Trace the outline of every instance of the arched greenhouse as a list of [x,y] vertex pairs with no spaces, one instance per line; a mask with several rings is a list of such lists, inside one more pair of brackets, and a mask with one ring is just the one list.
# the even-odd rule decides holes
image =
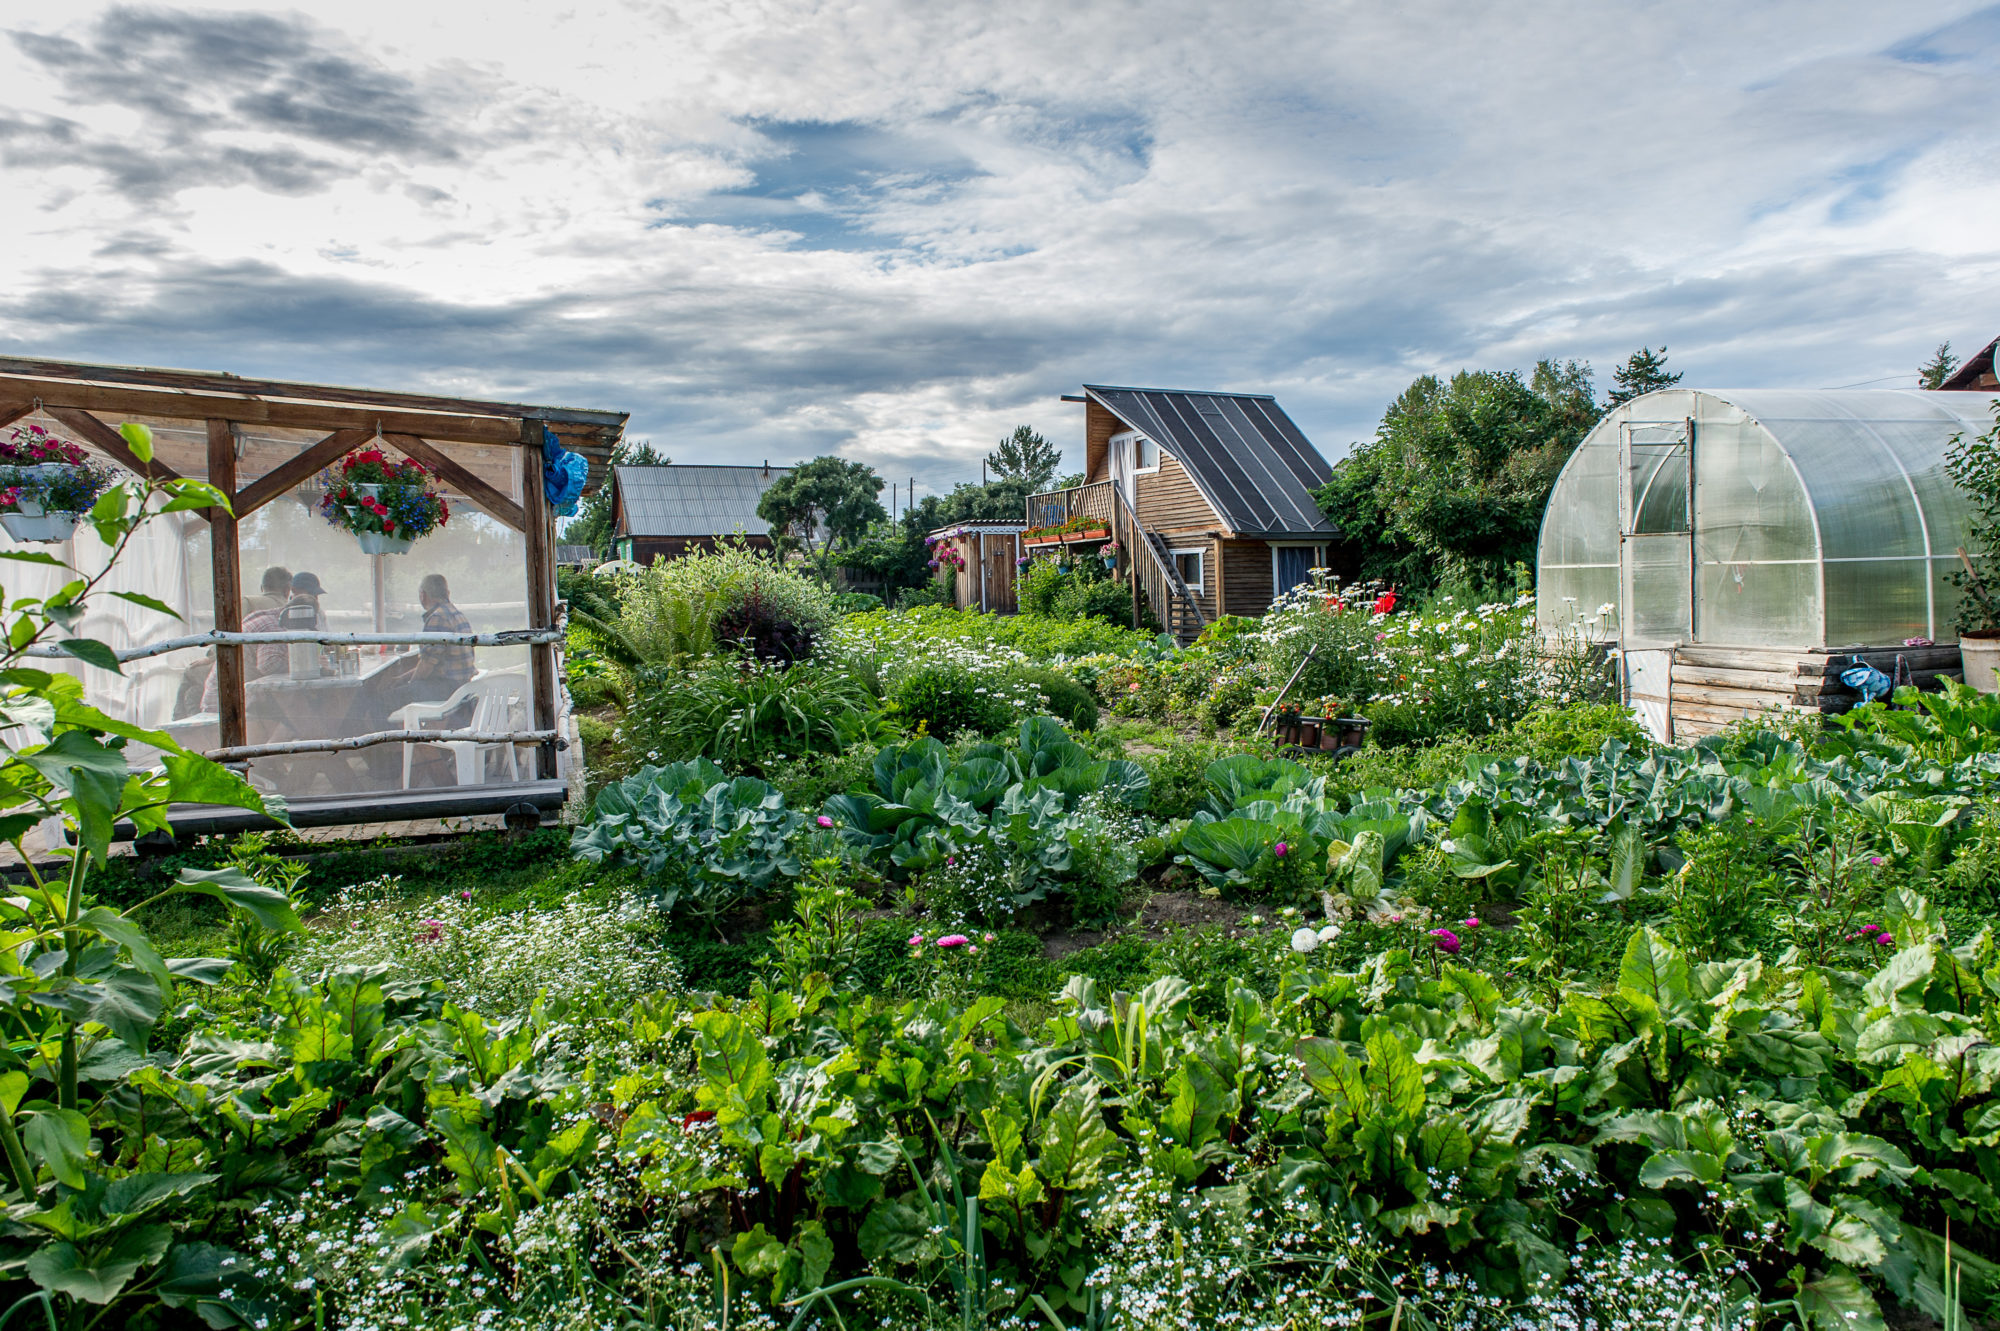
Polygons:
[[1948,580],[1965,540],[1966,502],[1945,470],[1944,456],[1954,436],[1979,434],[1992,424],[1993,393],[1902,390],[1668,390],[1642,395],[1608,413],[1579,446],[1558,479],[1544,514],[1538,557],[1538,613],[1544,634],[1579,632],[1620,648],[1625,694],[1658,737],[1686,739],[1765,706],[1837,711],[1854,700],[1837,679],[1852,654],[1893,673],[1899,658],[1919,683],[1958,668],[1955,621],[1961,591]]

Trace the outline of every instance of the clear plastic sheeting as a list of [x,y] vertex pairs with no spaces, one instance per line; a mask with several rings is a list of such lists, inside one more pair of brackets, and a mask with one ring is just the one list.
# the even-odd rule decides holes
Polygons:
[[1617,588],[1614,640],[1637,648],[1693,643],[1763,647],[1889,646],[1917,637],[1953,642],[1960,591],[1948,582],[1963,540],[1967,506],[1945,470],[1944,457],[1955,435],[1980,433],[1992,424],[1995,394],[1906,390],[1669,390],[1643,395],[1607,414],[1573,456],[1555,486],[1544,517],[1538,564],[1539,612],[1545,632],[1558,632],[1598,609],[1597,588]]

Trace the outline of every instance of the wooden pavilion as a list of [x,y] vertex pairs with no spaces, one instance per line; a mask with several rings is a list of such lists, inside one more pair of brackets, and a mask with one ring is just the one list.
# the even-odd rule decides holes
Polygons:
[[[296,825],[373,822],[558,806],[567,794],[567,704],[559,663],[555,520],[543,483],[545,431],[590,462],[591,487],[599,486],[628,416],[624,413],[244,378],[212,373],[0,357],[0,428],[37,423],[130,474],[202,479],[232,498],[232,508],[162,515],[143,526],[149,544],[129,549],[103,590],[138,590],[175,608],[179,620],[128,601],[96,598],[78,632],[107,642],[136,668],[119,675],[71,661],[91,702],[116,717],[171,732],[187,747],[245,763],[252,781],[286,796]],[[420,724],[408,707],[394,714],[395,742],[361,732],[385,723],[371,712],[371,673],[403,660],[397,649],[444,641],[421,619],[419,588],[439,586],[447,578],[452,600],[475,632],[453,641],[478,647],[462,713],[535,741],[474,743],[434,720],[435,738],[402,738]],[[450,522],[403,555],[369,554],[315,513],[331,465],[370,442],[428,466],[454,511]],[[232,642],[259,596],[309,568],[319,586],[320,642],[273,671],[259,669],[271,644]],[[189,810],[175,825],[189,831],[227,831],[256,821],[234,811]],[[106,553],[84,525],[59,554],[78,569],[101,568]],[[141,463],[117,431],[127,421],[152,429],[156,456]],[[41,569],[10,563],[5,583],[23,589]],[[190,645],[189,633],[217,634],[213,646]]]

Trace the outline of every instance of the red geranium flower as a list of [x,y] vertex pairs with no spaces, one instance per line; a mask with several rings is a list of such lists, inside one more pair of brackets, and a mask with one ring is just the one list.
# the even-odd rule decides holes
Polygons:
[[1377,614],[1387,614],[1392,612],[1396,604],[1397,599],[1395,591],[1390,590],[1378,597],[1373,604],[1373,612]]

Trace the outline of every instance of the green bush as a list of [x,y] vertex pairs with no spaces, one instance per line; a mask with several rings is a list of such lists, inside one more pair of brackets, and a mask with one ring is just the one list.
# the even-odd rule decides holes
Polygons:
[[1047,699],[1047,711],[1075,730],[1087,732],[1095,730],[1099,717],[1098,707],[1090,691],[1066,674],[1050,669],[1024,669],[1014,672],[1013,678],[1035,689]]
[[677,666],[709,656],[716,649],[716,620],[751,604],[817,640],[838,618],[831,593],[820,583],[762,553],[735,542],[724,542],[713,552],[695,551],[674,559],[665,559],[624,580],[619,623],[625,638],[646,662],[659,666]]
[[1505,738],[1522,743],[1523,750],[1545,759],[1586,756],[1600,750],[1607,739],[1616,739],[1631,746],[1644,746],[1651,741],[1632,710],[1618,703],[1601,703],[1567,707],[1544,707],[1533,710],[1509,727]]
[[967,731],[990,736],[1012,724],[1018,710],[990,687],[987,678],[958,663],[950,661],[924,665],[904,675],[894,686],[890,697],[900,716],[934,736],[949,737]]
[[884,608],[884,602],[880,597],[873,594],[860,592],[842,592],[831,597],[831,604],[834,610],[842,615],[879,611]]

